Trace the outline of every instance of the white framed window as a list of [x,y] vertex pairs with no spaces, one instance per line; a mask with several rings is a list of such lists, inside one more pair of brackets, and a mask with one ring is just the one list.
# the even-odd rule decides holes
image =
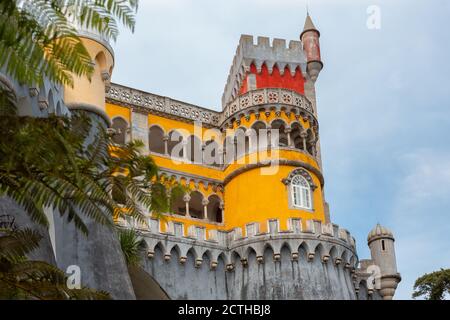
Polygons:
[[295,208],[312,209],[311,188],[307,180],[303,176],[299,175],[295,175],[291,181],[291,187],[292,203]]

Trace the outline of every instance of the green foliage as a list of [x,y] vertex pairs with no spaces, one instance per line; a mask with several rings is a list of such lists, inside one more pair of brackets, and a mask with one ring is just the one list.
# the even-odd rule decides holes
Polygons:
[[441,269],[440,271],[436,271],[429,274],[426,274],[417,279],[414,285],[414,292],[412,296],[414,298],[425,296],[425,299],[430,300],[443,300],[446,294],[450,294],[450,269]]
[[38,232],[28,229],[20,230],[4,229],[0,229],[0,299],[24,299],[47,300],[88,299],[86,300],[99,299],[110,299],[109,293],[101,291],[96,291],[88,288],[74,289],[67,288],[67,278],[63,271],[45,262],[39,261],[30,261],[24,256],[37,248],[41,237]]
[[[150,157],[142,155],[139,150],[142,146],[142,142],[131,142],[119,148],[114,146],[103,128],[93,128],[87,116],[73,115],[70,119],[56,117],[40,118],[9,116],[0,117],[0,196],[4,195],[8,196],[24,207],[32,219],[41,225],[48,226],[47,218],[44,211],[46,207],[52,208],[69,221],[73,221],[80,230],[87,234],[87,230],[81,215],[106,225],[113,225],[112,217],[127,214],[142,222],[146,220],[146,212],[152,212],[157,215],[169,211],[173,197],[167,194],[177,195],[181,193],[182,188],[176,184],[166,186],[161,184],[156,165]],[[86,143],[91,129],[97,132],[92,142]]]
[[1,80],[0,83],[0,117],[8,115],[12,115],[16,114],[16,97],[13,90],[7,86]]
[[91,77],[93,70],[92,59],[77,34],[77,25],[108,38],[116,39],[118,34],[117,21],[133,31],[135,24],[135,16],[139,0],[3,0],[0,3],[0,68],[4,68],[9,75],[18,81],[28,85],[41,84],[45,77],[57,84],[73,85],[73,75]]
[[140,259],[140,252],[143,245],[143,240],[139,240],[139,239],[135,231],[131,229],[119,229],[119,237],[121,248],[125,258],[127,264],[131,266],[138,266]]

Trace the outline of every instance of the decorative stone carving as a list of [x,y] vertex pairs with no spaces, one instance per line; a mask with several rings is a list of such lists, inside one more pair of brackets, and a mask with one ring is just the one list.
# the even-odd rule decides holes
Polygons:
[[202,265],[203,260],[201,259],[196,259],[195,262],[195,267],[198,268]]
[[29,93],[30,97],[34,97],[38,96],[39,92],[39,89],[35,87],[30,87],[29,89]]
[[205,124],[212,126],[219,126],[219,120],[220,114],[212,110],[208,110],[201,107],[164,97],[115,84],[111,84],[111,87],[106,96],[107,101],[117,103],[124,106],[142,108],[142,111],[152,112],[157,114],[162,113],[187,120],[194,121],[200,121]]
[[[311,116],[311,117],[316,123],[311,102],[304,96],[293,91],[282,89],[261,89],[253,90],[242,95],[224,107],[222,114],[220,116],[221,120],[218,122],[222,123],[234,114],[240,111],[254,107],[267,105],[269,103],[280,103],[296,109],[305,111],[302,113],[307,117]],[[291,111],[286,111],[289,116]],[[278,99],[281,95],[282,99]],[[282,112],[279,109],[278,112]]]
[[313,191],[318,187],[314,184],[312,177],[311,176],[305,169],[301,168],[297,168],[290,173],[287,178],[283,179],[282,178],[282,183],[286,185],[289,185],[291,182],[293,177],[297,175],[300,175],[306,179],[310,185],[310,186]]
[[38,102],[39,107],[41,111],[47,109],[49,105],[48,102],[48,100],[44,98],[40,98]]

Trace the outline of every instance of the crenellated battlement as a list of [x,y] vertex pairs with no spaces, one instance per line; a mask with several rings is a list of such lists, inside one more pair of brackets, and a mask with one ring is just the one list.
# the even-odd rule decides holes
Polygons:
[[191,225],[186,228],[183,222],[167,221],[151,218],[145,223],[139,223],[131,218],[119,221],[120,226],[137,230],[146,242],[151,256],[156,246],[164,244],[165,255],[170,255],[171,249],[176,246],[179,248],[183,247],[186,252],[192,247],[201,257],[206,250],[215,252],[217,257],[221,254],[228,258],[234,252],[238,253],[240,257],[245,257],[251,249],[261,256],[267,245],[271,247],[275,255],[280,253],[283,246],[287,245],[292,253],[298,256],[298,251],[301,247],[305,250],[307,259],[311,259],[319,248],[321,257],[327,261],[332,255],[335,263],[341,263],[343,254],[346,256],[345,263],[351,263],[351,267],[355,269],[357,260],[356,255],[355,240],[348,231],[335,224],[312,220],[304,220],[297,218],[288,218],[287,223],[287,230],[280,230],[280,219],[270,219],[263,223],[248,223],[243,228],[239,227],[229,230],[210,229],[199,225]]
[[290,40],[288,46],[286,40],[274,38],[271,42],[269,37],[258,37],[255,45],[253,36],[247,35],[242,35],[239,42],[227,80],[222,98],[222,105],[225,106],[237,97],[241,84],[253,63],[256,67],[258,72],[261,72],[262,66],[266,65],[270,75],[275,67],[279,70],[280,74],[284,74],[286,66],[293,77],[299,68],[305,76],[307,60],[300,41]]
[[[172,298],[194,298],[207,299],[213,293],[217,299],[263,299],[272,296],[271,286],[290,288],[286,291],[279,291],[279,299],[305,298],[355,299],[362,295],[372,294],[376,298],[376,292],[368,292],[367,281],[368,275],[359,272],[354,239],[347,230],[334,224],[296,218],[291,218],[286,221],[288,227],[282,231],[279,219],[270,219],[262,223],[251,223],[229,230],[210,229],[199,225],[185,226],[182,222],[167,221],[151,218],[144,224],[138,224],[132,219],[119,221],[123,227],[134,228],[147,245],[141,262],[143,266],[167,291]],[[303,287],[293,285],[291,273],[295,279],[302,279]],[[254,289],[248,291],[241,291],[244,284]],[[184,286],[174,284],[187,282]]]

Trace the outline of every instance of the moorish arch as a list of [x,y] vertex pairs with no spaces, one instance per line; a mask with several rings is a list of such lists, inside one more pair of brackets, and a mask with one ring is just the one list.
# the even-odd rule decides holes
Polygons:
[[184,156],[184,149],[186,148],[183,148],[184,138],[182,134],[178,131],[177,130],[173,130],[169,132],[168,137],[168,143],[167,141],[168,147],[168,153],[171,157],[178,158],[183,158]]
[[266,135],[263,130],[267,129],[267,126],[265,122],[261,121],[256,121],[256,122],[252,124],[251,128],[254,132],[256,135],[256,141],[252,142],[251,150],[263,150],[265,149],[267,145],[267,141],[264,139]]
[[160,126],[156,125],[152,125],[149,130],[149,150],[152,152],[160,154],[164,154],[165,152],[164,131]]
[[247,131],[245,127],[240,127],[236,130],[234,138],[235,140],[236,159],[238,159],[242,157],[249,152],[249,141],[245,131]]
[[222,223],[223,221],[221,205],[222,202],[218,195],[212,194],[214,195],[209,196],[208,200],[207,209],[207,216],[208,220],[213,222]]
[[190,193],[189,208],[189,215],[194,218],[202,219],[204,215],[203,198],[204,200],[203,194],[198,191],[194,191]]
[[295,148],[300,150],[304,150],[304,146],[305,147],[303,142],[302,133],[304,130],[300,123],[296,122],[295,122],[291,124],[291,143]]
[[278,130],[278,146],[283,147],[287,147],[289,146],[288,139],[286,132],[287,125],[284,120],[279,119],[275,119],[271,124],[272,139],[274,139],[274,135],[273,130]]
[[129,128],[128,123],[124,118],[120,117],[116,117],[112,119],[112,123],[111,128],[114,129],[114,133],[112,137],[113,142],[117,144],[124,144],[127,142],[128,126]]
[[214,140],[209,140],[205,142],[205,147],[203,151],[203,164],[208,165],[219,167],[222,165],[222,161],[221,156],[222,156],[219,149],[219,144]]

